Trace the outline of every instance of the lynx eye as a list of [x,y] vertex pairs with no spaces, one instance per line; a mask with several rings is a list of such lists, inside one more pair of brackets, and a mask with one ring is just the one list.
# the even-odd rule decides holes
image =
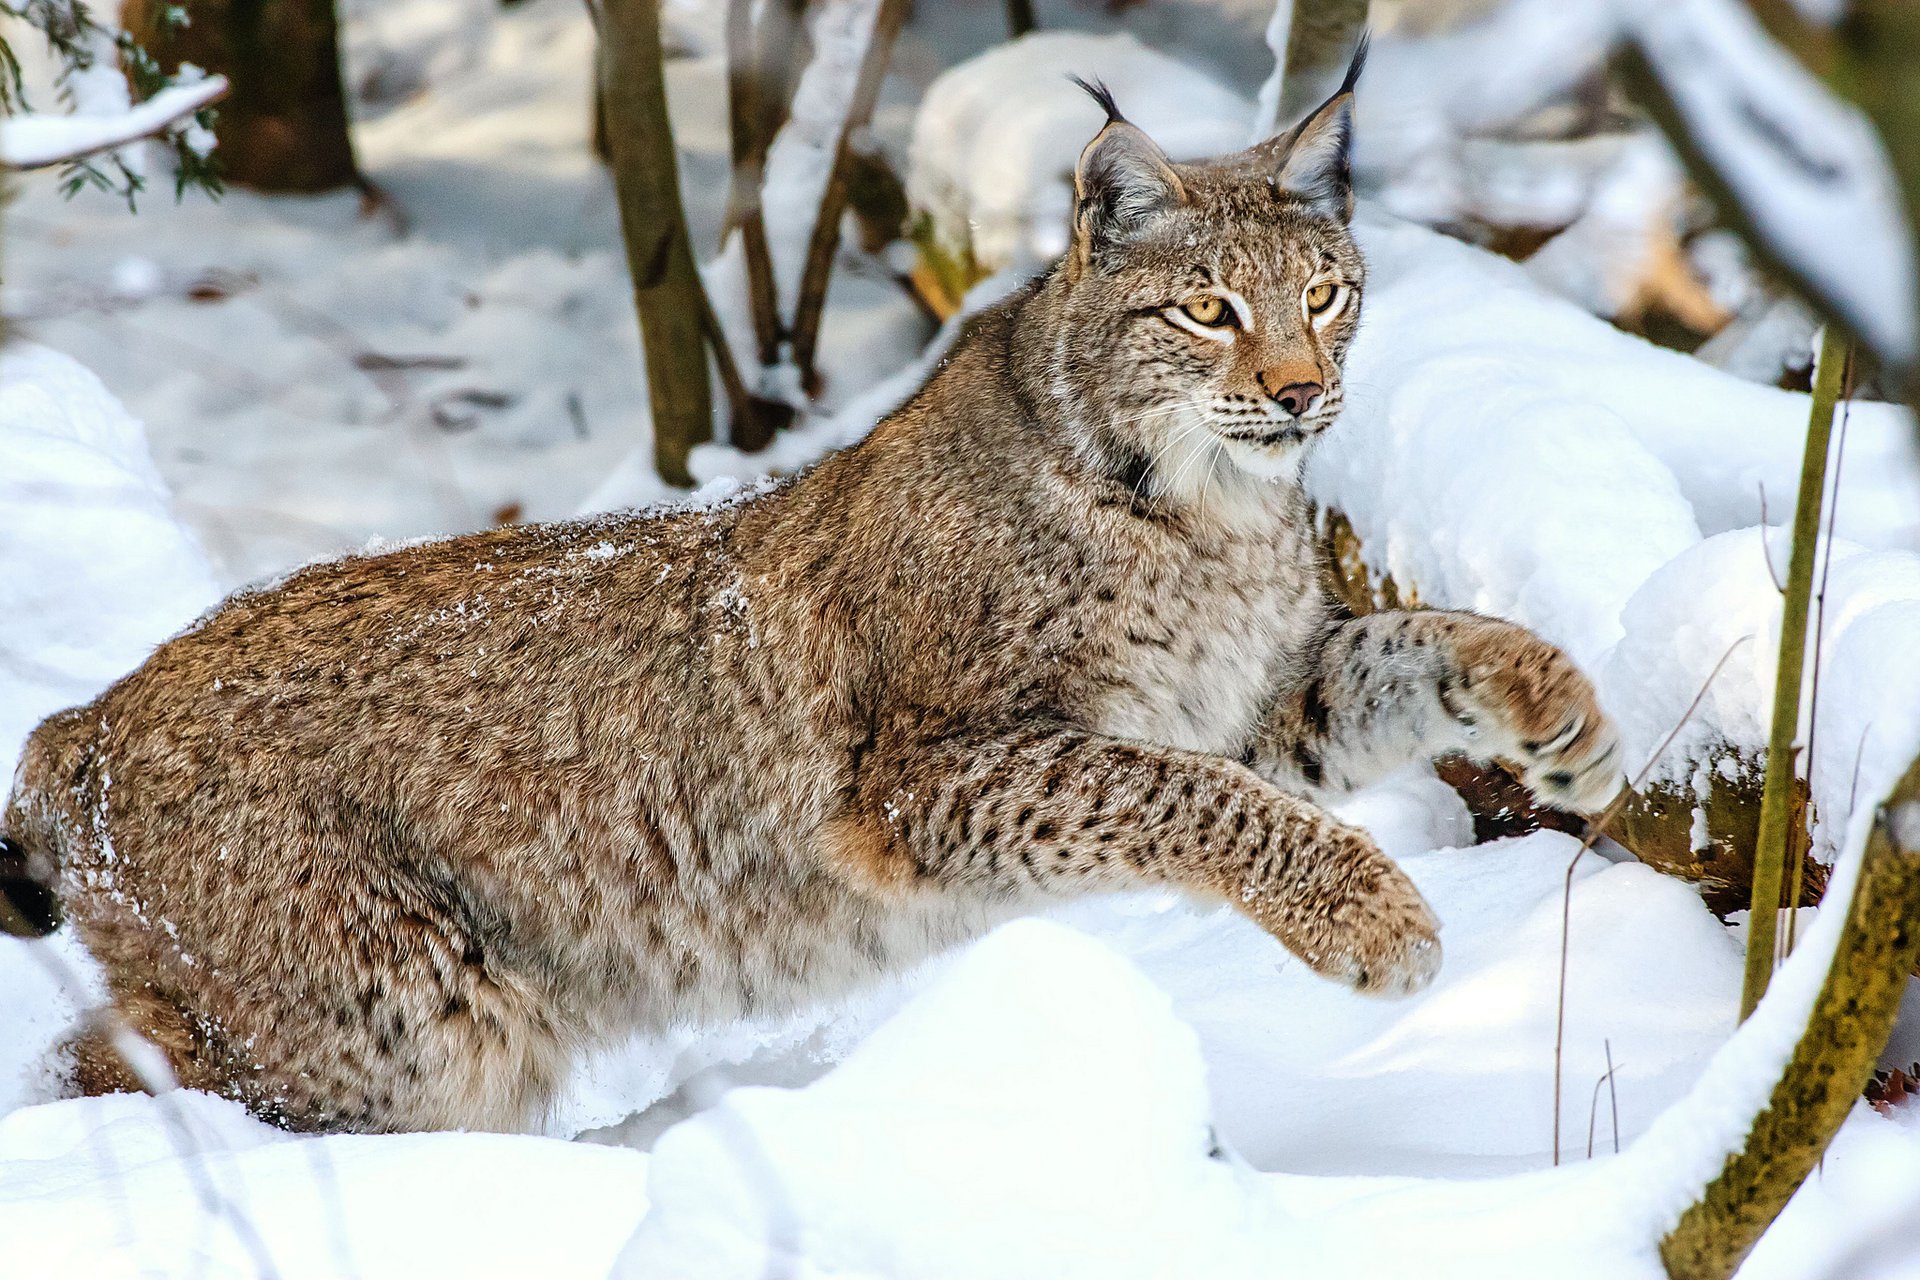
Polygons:
[[1209,294],[1197,297],[1184,304],[1181,309],[1187,316],[1198,323],[1208,326],[1217,326],[1223,322],[1227,314],[1227,306],[1224,300],[1216,295]]
[[1312,286],[1305,291],[1304,299],[1308,312],[1315,315],[1321,314],[1328,310],[1337,295],[1337,286],[1330,282],[1322,282]]

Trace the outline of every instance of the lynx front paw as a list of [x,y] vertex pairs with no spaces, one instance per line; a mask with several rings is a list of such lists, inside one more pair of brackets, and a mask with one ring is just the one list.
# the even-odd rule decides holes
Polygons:
[[1476,758],[1502,758],[1518,766],[1524,783],[1551,806],[1585,814],[1599,812],[1619,791],[1623,782],[1619,738],[1601,711],[1591,683],[1562,651],[1519,627],[1484,619],[1479,627],[1457,638],[1461,677],[1441,692],[1444,705],[1474,736]]
[[1440,923],[1412,883],[1362,834],[1350,829],[1341,833],[1342,841],[1351,845],[1336,857],[1347,864],[1346,872],[1329,876],[1327,889],[1308,893],[1288,925],[1273,930],[1289,948],[1319,974],[1368,995],[1396,998],[1414,994],[1430,984],[1441,967]]

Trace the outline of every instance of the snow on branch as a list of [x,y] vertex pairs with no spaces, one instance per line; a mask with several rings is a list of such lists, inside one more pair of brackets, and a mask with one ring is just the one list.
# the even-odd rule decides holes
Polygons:
[[1771,253],[1826,308],[1892,364],[1910,365],[1920,347],[1915,325],[1916,268],[1912,236],[1885,151],[1861,113],[1829,92],[1789,52],[1770,41],[1750,11],[1730,0],[1692,0],[1680,5],[1631,5],[1630,31],[1687,135],[1674,141],[1697,149]]
[[0,118],[0,168],[28,170],[63,164],[161,134],[225,96],[230,85],[223,76],[211,76],[195,83],[169,86],[147,100],[112,115],[67,115],[36,113]]

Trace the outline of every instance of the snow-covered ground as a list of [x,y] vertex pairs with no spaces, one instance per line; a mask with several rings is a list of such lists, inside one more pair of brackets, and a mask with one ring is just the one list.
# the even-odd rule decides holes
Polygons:
[[[1554,1149],[1556,990],[1571,839],[1551,832],[1476,847],[1458,798],[1418,772],[1359,796],[1346,810],[1401,861],[1446,922],[1447,966],[1433,989],[1406,1003],[1369,1002],[1321,982],[1240,916],[1154,895],[1087,903],[999,934],[841,1005],[767,1023],[650,1039],[584,1063],[545,1136],[291,1137],[198,1094],[46,1102],[45,1055],[90,992],[86,958],[64,934],[42,948],[0,939],[0,1270],[9,1275],[1241,1276],[1655,1277],[1651,1245],[1744,1122],[1812,992],[1837,911],[1812,928],[1765,1010],[1734,1039],[1741,945],[1686,886],[1616,856],[1587,855],[1572,876],[1559,1160]],[[98,688],[231,587],[360,544],[654,499],[638,341],[609,185],[585,148],[589,27],[572,0],[364,0],[346,5],[362,162],[399,211],[362,215],[355,195],[124,207],[27,182],[6,213],[5,311],[24,335],[0,370],[0,777],[33,720]],[[1719,740],[1749,749],[1764,741],[1785,547],[1776,530],[1792,503],[1806,398],[1744,383],[1619,333],[1543,288],[1538,275],[1385,215],[1367,216],[1368,316],[1348,369],[1349,411],[1307,473],[1314,495],[1348,515],[1373,561],[1430,601],[1513,616],[1563,644],[1590,670],[1643,760],[1729,646],[1739,646],[1666,768]],[[1849,413],[1812,776],[1824,850],[1857,848],[1869,803],[1920,745],[1920,467],[1905,413],[1859,404]],[[943,66],[997,39],[998,3],[919,5],[873,131],[954,219],[992,218],[1008,246],[1029,245],[1084,129],[1046,120],[1024,131],[954,85],[917,132],[911,107]],[[1861,1107],[1742,1274],[1748,1280],[1920,1278],[1920,1118]],[[1055,80],[1061,48],[1109,79],[1142,119],[1181,118],[1188,74],[1216,87],[1192,137],[1239,139],[1266,67],[1264,2],[1144,5],[1135,36],[1016,51],[992,74]],[[798,465],[857,436],[915,383],[940,350],[880,266],[848,251],[823,333],[830,412],[755,457],[712,445],[694,460],[703,478]],[[668,66],[695,238],[715,251],[727,147],[712,8],[668,7],[681,57]],[[1492,112],[1502,81],[1471,94],[1474,39],[1459,40],[1417,112],[1389,92],[1375,115],[1440,128]],[[1133,11],[1060,4],[1040,11],[1110,32]],[[1387,42],[1373,75],[1417,75],[1411,55]],[[1528,48],[1536,91],[1558,67],[1550,40]]]

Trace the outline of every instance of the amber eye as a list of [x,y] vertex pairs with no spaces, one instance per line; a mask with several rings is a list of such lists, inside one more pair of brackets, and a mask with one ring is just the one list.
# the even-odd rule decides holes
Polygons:
[[1304,301],[1309,312],[1313,314],[1324,313],[1329,307],[1337,294],[1337,286],[1330,282],[1321,282],[1310,287],[1304,294]]
[[1226,302],[1218,296],[1209,294],[1200,296],[1184,304],[1182,308],[1183,312],[1195,321],[1203,325],[1212,326],[1221,324],[1227,312]]

